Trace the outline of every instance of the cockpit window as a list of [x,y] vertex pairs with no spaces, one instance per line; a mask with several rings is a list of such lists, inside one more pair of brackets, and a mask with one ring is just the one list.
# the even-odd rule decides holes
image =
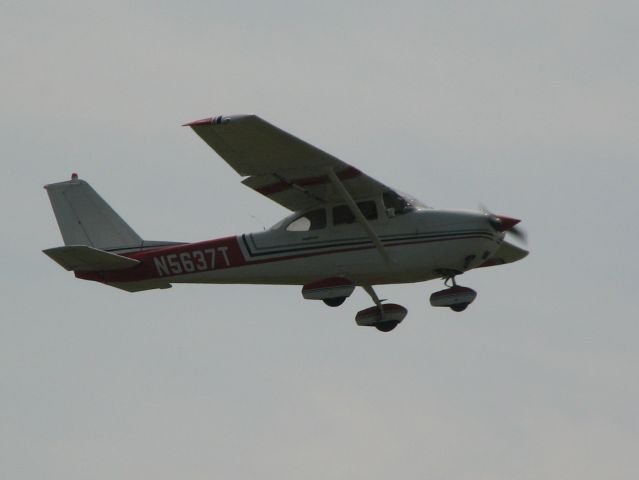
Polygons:
[[[333,208],[333,222],[334,226],[354,223],[356,220],[355,216],[348,205],[340,205]],[[371,200],[357,203],[357,205],[365,218],[369,220],[374,220],[378,218],[375,201]]]
[[392,210],[395,215],[402,215],[417,210],[418,207],[424,207],[416,200],[405,196],[401,196],[394,192],[387,192],[383,194],[383,200],[385,208],[389,210]]
[[326,213],[325,209],[317,209],[309,212],[295,219],[287,226],[286,231],[292,231],[301,232],[322,229],[326,227]]

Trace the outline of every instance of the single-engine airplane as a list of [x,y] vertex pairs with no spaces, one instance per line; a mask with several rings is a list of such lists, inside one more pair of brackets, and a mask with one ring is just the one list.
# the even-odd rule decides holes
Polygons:
[[430,304],[462,312],[476,298],[476,291],[456,284],[455,277],[471,269],[510,263],[524,258],[529,252],[504,240],[506,232],[522,238],[524,233],[515,226],[520,220],[483,211],[442,210],[430,208],[368,176],[350,165],[278,128],[255,115],[233,115],[208,118],[186,123],[243,178],[242,183],[293,212],[268,230],[193,243],[143,240],[88,184],[74,173],[71,180],[45,185],[65,246],[44,250],[45,254],[81,279],[91,280],[131,292],[169,288],[174,283],[204,283],[301,285],[304,299],[323,301],[327,306],[338,307],[359,285],[371,296],[374,306],[357,312],[356,323],[386,332],[396,327],[408,313],[403,306],[381,301],[373,289],[374,285],[418,282],[441,278],[447,288],[431,295]]

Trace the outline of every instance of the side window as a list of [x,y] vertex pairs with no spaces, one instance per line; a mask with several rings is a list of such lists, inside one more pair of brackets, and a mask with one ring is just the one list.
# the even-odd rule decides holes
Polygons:
[[351,209],[346,205],[341,205],[333,208],[333,224],[337,226],[337,225],[350,224],[355,222],[355,217],[351,211]]
[[[354,223],[356,219],[350,208],[346,205],[340,205],[333,208],[333,224],[336,225],[350,224]],[[378,218],[377,210],[375,202],[373,200],[356,203],[365,218],[368,220],[374,220]]]
[[326,212],[323,208],[322,209],[314,210],[303,215],[292,221],[286,228],[287,231],[294,231],[301,232],[322,229],[326,227]]
[[364,216],[368,220],[374,220],[378,218],[376,205],[375,201],[367,201],[361,202],[357,204]]

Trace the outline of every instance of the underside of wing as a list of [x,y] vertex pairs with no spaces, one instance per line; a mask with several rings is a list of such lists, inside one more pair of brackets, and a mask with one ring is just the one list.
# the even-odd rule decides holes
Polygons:
[[374,196],[393,190],[346,163],[282,130],[254,115],[234,115],[209,118],[187,124],[234,169],[242,176],[248,177],[241,182],[292,211],[304,210],[330,202],[340,201],[341,198],[332,186],[328,171],[332,170],[348,190],[351,196],[356,199]]

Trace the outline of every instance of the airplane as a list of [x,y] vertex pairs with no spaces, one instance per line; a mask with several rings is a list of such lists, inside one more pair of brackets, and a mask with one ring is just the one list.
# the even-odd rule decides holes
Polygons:
[[373,287],[377,285],[411,283],[443,278],[446,289],[431,294],[430,305],[463,311],[476,299],[476,291],[457,284],[456,277],[472,269],[521,261],[529,252],[505,240],[506,232],[524,241],[524,233],[517,225],[521,220],[481,210],[445,210],[432,208],[374,179],[352,166],[252,114],[209,117],[186,124],[243,178],[242,183],[293,212],[267,230],[192,243],[143,240],[100,196],[89,184],[73,173],[70,180],[45,185],[65,246],[43,250],[45,254],[80,279],[95,281],[130,292],[169,288],[178,283],[299,285],[304,299],[322,301],[330,307],[340,306],[358,286],[368,293],[374,305],[358,312],[355,319],[358,325],[373,327],[382,332],[392,331],[407,315],[407,308],[380,300]]

